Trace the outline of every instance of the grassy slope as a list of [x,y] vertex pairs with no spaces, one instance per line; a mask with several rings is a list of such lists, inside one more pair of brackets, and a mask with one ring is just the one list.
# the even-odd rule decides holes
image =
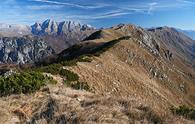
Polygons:
[[[175,60],[170,62],[162,58],[158,58],[152,54],[147,50],[139,46],[135,39],[129,39],[124,39],[120,42],[116,43],[113,47],[94,59],[91,63],[80,63],[79,62],[77,66],[70,68],[80,76],[80,81],[88,82],[90,86],[94,88],[95,92],[99,94],[119,96],[120,97],[136,96],[155,108],[157,111],[162,112],[162,111],[166,112],[172,105],[177,106],[184,104],[191,106],[195,106],[194,95],[195,88],[194,85],[194,72],[186,66],[188,65],[184,63],[176,63],[182,61],[178,58],[174,58]],[[187,70],[184,74],[182,68],[187,68],[192,75],[190,77],[187,73]],[[93,39],[93,42],[97,43],[103,39],[98,39],[97,41]],[[161,50],[161,55],[164,56],[164,54]],[[104,40],[109,38],[107,36]],[[109,39],[113,39],[110,36]],[[165,49],[164,47],[159,49]]]

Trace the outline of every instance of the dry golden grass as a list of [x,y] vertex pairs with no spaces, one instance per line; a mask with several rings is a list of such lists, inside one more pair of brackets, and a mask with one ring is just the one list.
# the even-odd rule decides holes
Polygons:
[[[119,98],[124,96],[127,100],[129,96],[134,96],[150,106],[159,113],[164,113],[169,112],[170,106],[177,106],[185,104],[189,106],[195,106],[194,97],[195,86],[193,77],[194,78],[195,73],[180,57],[175,57],[173,61],[169,61],[164,59],[163,55],[164,55],[163,51],[160,51],[160,56],[162,57],[157,57],[150,53],[147,49],[140,47],[134,38],[128,40],[119,42],[119,43],[109,50],[101,55],[100,57],[96,57],[91,63],[78,63],[78,65],[70,68],[80,76],[81,81],[88,82],[91,87],[93,88],[95,93],[103,95],[117,96]],[[157,69],[156,75],[153,75],[150,71],[151,67],[153,69]],[[191,77],[186,74],[191,73]],[[162,78],[163,74],[166,76]]]

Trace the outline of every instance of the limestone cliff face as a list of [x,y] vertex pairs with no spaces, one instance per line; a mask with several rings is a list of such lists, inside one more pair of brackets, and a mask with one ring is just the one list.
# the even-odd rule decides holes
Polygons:
[[81,41],[95,31],[95,30],[96,29],[91,26],[86,24],[82,24],[72,21],[67,21],[57,22],[54,20],[48,19],[42,22],[37,22],[34,24],[30,26],[28,25],[20,25],[0,24],[0,36],[5,37],[21,37],[27,35],[37,36],[43,39],[47,42],[47,44],[53,48],[56,52],[60,52],[66,48],[67,48]]
[[78,33],[84,31],[82,32],[89,30],[93,30],[95,29],[91,26],[86,24],[81,24],[73,21],[69,21],[57,22],[53,20],[49,19],[45,20],[44,22],[40,23],[36,22],[35,24],[31,26],[31,30],[32,34],[37,35],[47,35],[56,34],[54,35],[66,34],[66,35],[70,33]]
[[38,36],[43,38],[56,52],[60,52],[65,49],[77,43],[78,43],[95,31],[95,29],[89,25],[85,24],[81,24],[73,21],[69,21],[57,22],[53,20],[49,19],[41,23],[38,23],[38,22],[31,26],[31,31],[32,35]]
[[3,63],[13,63],[18,64],[33,63],[42,59],[54,53],[53,49],[47,45],[44,41],[38,38],[28,37],[15,38],[11,38],[1,37],[0,40],[0,62]]

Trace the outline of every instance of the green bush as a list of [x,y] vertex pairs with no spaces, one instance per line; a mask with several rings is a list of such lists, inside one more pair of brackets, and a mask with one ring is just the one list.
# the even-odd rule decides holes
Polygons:
[[91,55],[82,55],[78,57],[70,60],[65,60],[60,63],[64,66],[76,66],[77,64],[77,62],[91,62],[92,60]]
[[0,77],[0,96],[5,96],[13,94],[27,93],[31,93],[37,90],[38,90],[47,83],[53,83],[55,82],[52,78],[45,76],[42,74],[38,72],[34,72],[32,71],[30,72],[23,72],[19,74],[17,74],[7,77]]
[[56,75],[58,74],[62,76],[65,76],[68,81],[77,81],[79,78],[79,76],[75,73],[65,69],[63,69],[61,64],[53,64],[51,65],[42,67],[35,69],[37,72],[43,72],[50,73]]
[[77,58],[77,62],[91,62],[92,61],[92,57],[91,59],[92,55],[83,55]]
[[66,60],[61,62],[62,65],[65,66],[76,66],[77,65],[77,61],[75,59],[73,60],[68,60],[70,61]]
[[190,108],[184,105],[182,106],[180,106],[177,108],[172,107],[171,110],[173,114],[180,116],[182,116],[188,119],[195,120],[195,109],[194,108]]
[[52,64],[50,65],[41,67],[34,69],[35,71],[42,72],[50,73],[55,75],[59,74],[60,71],[62,66],[61,64]]
[[90,87],[89,86],[86,82],[81,82],[77,81],[76,84],[74,81],[74,83],[66,81],[65,82],[65,83],[67,86],[77,90],[83,90],[90,91]]
[[79,76],[75,73],[65,69],[61,69],[59,73],[61,76],[65,76],[67,81],[78,81],[79,80]]

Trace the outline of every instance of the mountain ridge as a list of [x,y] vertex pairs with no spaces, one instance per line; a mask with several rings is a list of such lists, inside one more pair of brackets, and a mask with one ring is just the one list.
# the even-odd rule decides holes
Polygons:
[[195,30],[187,30],[177,29],[182,32],[193,39],[194,41],[195,39]]
[[95,28],[89,25],[85,24],[80,24],[79,22],[69,21],[55,22],[57,21],[50,19],[48,19],[42,22],[34,22],[36,23],[30,26],[17,24],[13,25],[5,24],[1,24],[0,27],[0,36],[5,37],[21,37],[27,35],[37,36],[45,40],[55,51],[57,53],[61,52],[62,50],[71,46],[83,40],[84,39],[96,30]]
[[[86,24],[82,24],[78,22],[72,21],[67,21],[55,22],[57,21],[50,19],[48,19],[42,22],[35,22],[35,23],[31,25],[19,24],[14,24],[0,23],[0,33],[5,32],[5,33],[9,31],[13,31],[13,34],[14,34],[15,31],[15,35],[13,35],[14,36],[20,35],[18,36],[25,35],[31,35],[29,34],[36,35],[43,35],[55,33],[57,34],[66,33],[65,31],[70,31],[68,32],[75,30],[74,27],[79,28],[76,30],[84,30],[82,31],[89,29],[96,29],[90,25]],[[63,27],[67,29],[66,30],[64,29],[63,28]],[[8,34],[7,36],[9,36]],[[12,34],[11,36],[12,38]],[[59,26],[61,27],[58,27]]]
[[51,19],[48,19],[43,22],[41,23],[36,22],[35,24],[31,26],[32,30],[32,33],[35,35],[41,35],[54,34],[59,35],[64,33],[66,34],[67,32],[82,31],[86,30],[95,29],[91,26],[86,24],[81,24],[77,22],[73,21],[67,21],[57,22]]

